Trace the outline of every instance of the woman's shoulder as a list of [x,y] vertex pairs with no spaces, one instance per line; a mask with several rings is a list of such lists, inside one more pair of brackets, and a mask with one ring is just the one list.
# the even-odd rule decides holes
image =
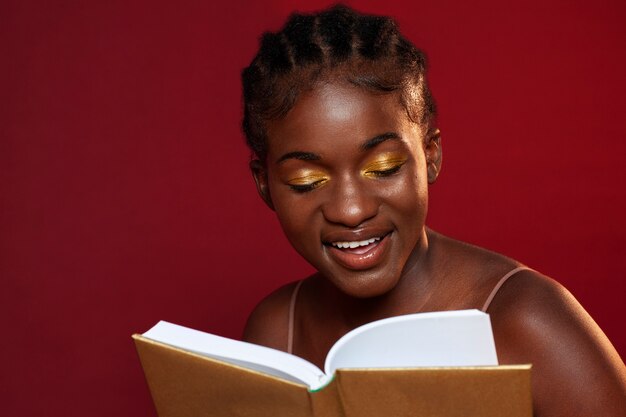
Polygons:
[[498,317],[507,317],[508,322],[529,320],[534,322],[543,316],[550,318],[553,323],[555,319],[566,317],[570,319],[574,317],[581,321],[592,320],[575,298],[565,287],[555,280],[513,259],[495,252],[433,232],[433,240],[447,262],[452,264],[451,268],[464,271],[464,276],[478,288],[482,285],[491,291],[493,299],[489,307],[489,313]]
[[465,242],[451,238],[431,230],[428,230],[430,252],[432,253],[432,269],[437,271],[437,279],[446,285],[450,290],[458,293],[454,298],[458,299],[460,303],[457,307],[462,308],[481,308],[489,298],[495,294],[502,280],[524,271],[525,265],[513,259],[493,251]]
[[[594,415],[619,416],[626,415],[626,368],[621,358],[599,327],[570,292],[557,281],[535,270],[525,267],[521,263],[502,255],[437,234],[434,240],[447,255],[457,257],[455,268],[465,268],[480,296],[484,297],[488,293],[494,296],[486,311],[490,314],[500,364],[531,363],[533,367],[532,378],[535,408],[535,415],[573,416]],[[516,272],[503,282],[507,270]]]
[[554,280],[536,271],[528,270],[522,272],[503,286],[494,299],[489,310],[500,363],[533,363],[533,387],[535,394],[536,415],[598,415],[598,403],[603,407],[602,415],[611,416],[626,415],[626,368],[618,353],[599,327],[569,291]]
[[[511,333],[519,334],[519,330],[530,332],[538,330],[542,326],[549,326],[551,331],[562,331],[578,329],[588,330],[598,328],[593,320],[571,293],[557,281],[511,258],[483,248],[436,234],[435,240],[448,259],[456,259],[454,268],[464,270],[476,289],[482,288],[493,297],[487,311],[492,317],[492,321],[507,323],[502,331],[506,330]],[[547,328],[543,327],[538,335],[544,340]]]
[[287,343],[289,323],[289,307],[293,293],[298,281],[285,285],[275,290],[259,302],[248,318],[243,335],[243,340],[253,343],[281,350],[287,350]]

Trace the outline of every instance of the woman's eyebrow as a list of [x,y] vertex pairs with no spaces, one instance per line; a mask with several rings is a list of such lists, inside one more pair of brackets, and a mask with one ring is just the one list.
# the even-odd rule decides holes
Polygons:
[[400,135],[394,132],[388,132],[381,134],[367,140],[361,145],[361,150],[365,151],[369,150],[375,147],[381,143],[391,139],[396,140],[401,140]]
[[[401,140],[400,135],[394,132],[388,132],[375,136],[367,140],[361,145],[361,149],[365,151],[369,150],[375,147],[381,143],[390,140]],[[297,151],[293,151],[285,154],[278,158],[276,162],[278,164],[286,160],[291,159],[303,160],[307,161],[316,160],[320,160],[321,156],[317,154],[309,152]]]
[[276,161],[277,164],[289,159],[308,160],[319,160],[322,158],[318,155],[313,153],[307,152],[297,151],[293,151],[295,152],[290,152],[283,155]]

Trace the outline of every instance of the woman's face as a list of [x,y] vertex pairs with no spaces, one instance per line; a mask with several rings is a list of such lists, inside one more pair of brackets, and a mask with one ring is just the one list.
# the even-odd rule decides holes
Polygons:
[[[268,153],[266,165],[252,165],[261,195],[276,212],[285,234],[295,249],[328,280],[345,293],[357,297],[369,297],[384,294],[398,283],[418,246],[422,242],[428,195],[427,160],[439,161],[438,136],[431,140],[425,140],[426,128],[410,121],[397,93],[375,94],[346,84],[324,84],[302,95],[287,116],[268,125]],[[433,181],[438,167],[433,167],[434,172]]]

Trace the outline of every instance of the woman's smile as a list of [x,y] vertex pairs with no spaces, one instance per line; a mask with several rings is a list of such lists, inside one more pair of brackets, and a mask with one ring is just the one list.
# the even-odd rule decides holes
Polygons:
[[333,242],[325,247],[328,254],[336,262],[348,269],[355,270],[364,270],[376,267],[384,256],[389,242],[390,234],[359,241],[345,241]]

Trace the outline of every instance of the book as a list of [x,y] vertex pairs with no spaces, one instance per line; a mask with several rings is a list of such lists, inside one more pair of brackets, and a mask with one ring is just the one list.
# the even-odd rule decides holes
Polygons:
[[160,342],[202,355],[308,386],[312,390],[316,390],[328,383],[337,368],[379,368],[445,366],[485,366],[498,364],[494,341],[488,314],[475,310],[463,310],[422,313],[391,317],[366,324],[351,331],[338,340],[329,351],[323,371],[313,364],[297,356],[281,351],[249,343],[222,337],[162,321],[143,334],[145,338]]
[[310,362],[288,353],[191,329],[162,321],[143,334],[133,336],[159,417],[181,417],[202,415],[311,416],[377,415],[384,412],[396,415],[412,415],[419,412],[429,415],[457,415],[449,411],[463,409],[458,415],[470,416],[531,416],[531,410],[529,366],[498,366],[495,346],[488,314],[475,310],[464,310],[413,314],[389,318],[366,324],[349,332],[336,342],[328,353],[323,371]]

